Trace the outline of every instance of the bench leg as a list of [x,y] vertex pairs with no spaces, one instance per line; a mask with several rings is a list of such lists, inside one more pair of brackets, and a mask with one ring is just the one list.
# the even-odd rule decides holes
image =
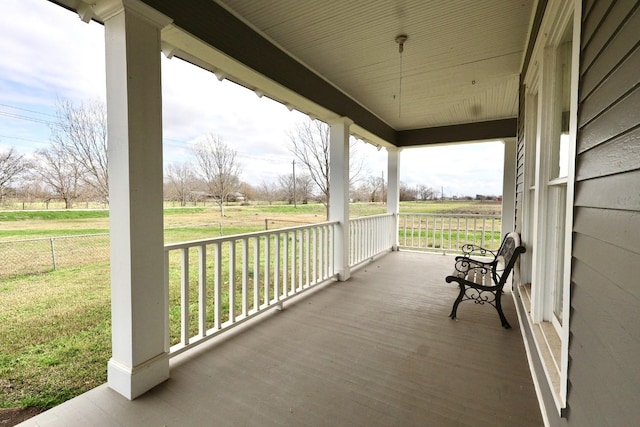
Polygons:
[[498,291],[495,302],[495,307],[498,312],[502,325],[505,329],[509,329],[512,327],[511,326],[508,322],[503,312],[501,304],[501,298],[503,293],[502,291]]
[[463,284],[459,284],[460,292],[453,305],[451,313],[449,316],[450,318],[455,319],[457,314],[457,309],[464,296],[465,292],[465,288]]

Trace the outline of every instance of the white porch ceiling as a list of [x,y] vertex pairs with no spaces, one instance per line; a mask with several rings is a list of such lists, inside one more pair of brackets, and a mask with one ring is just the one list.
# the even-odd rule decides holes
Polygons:
[[[354,120],[350,131],[373,144],[404,146],[515,137],[518,108],[519,75],[530,45],[528,37],[538,24],[542,0],[192,0],[184,3],[173,0],[139,0],[128,2],[129,6],[145,4],[153,9],[135,6],[148,13],[155,9],[173,22],[162,30],[163,45],[175,55],[297,109],[326,121],[344,116]],[[50,0],[74,10],[92,10],[91,19],[101,20],[101,10],[122,0],[96,0],[91,6],[84,0]],[[402,74],[396,36],[407,35],[402,56]]]
[[[220,5],[370,111],[397,131],[478,122],[516,117],[518,109],[518,81],[533,12],[534,0],[448,0],[410,0],[398,1],[378,0],[322,1],[300,0],[215,0]],[[402,89],[400,93],[400,56],[395,38],[401,33],[408,36],[402,57]]]

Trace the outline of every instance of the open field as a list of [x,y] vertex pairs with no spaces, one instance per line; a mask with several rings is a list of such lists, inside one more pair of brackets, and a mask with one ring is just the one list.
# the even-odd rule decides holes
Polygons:
[[[53,406],[100,384],[106,380],[106,363],[110,355],[110,300],[108,259],[101,258],[89,263],[39,274],[15,275],[0,281],[0,322],[3,326],[0,338],[0,408],[34,406],[44,408]],[[165,210],[165,239],[167,243],[218,236],[221,229],[224,236],[265,229],[265,223],[269,229],[325,221],[324,205],[314,204],[295,207],[286,205],[230,206],[226,209],[227,216],[220,218],[215,208],[169,208]],[[15,211],[2,211],[0,215],[0,242],[47,237],[108,232],[108,213],[104,211],[49,211],[45,212]],[[500,204],[472,202],[401,203],[401,212],[438,213],[445,212],[495,214],[500,212]],[[379,204],[352,204],[351,209],[353,217],[385,213],[386,206]],[[95,244],[90,244],[85,250],[92,253],[97,252]]]

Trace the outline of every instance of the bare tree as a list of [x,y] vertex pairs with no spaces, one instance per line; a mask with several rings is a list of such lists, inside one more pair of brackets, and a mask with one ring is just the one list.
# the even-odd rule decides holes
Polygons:
[[224,217],[224,205],[231,194],[238,190],[240,182],[239,178],[240,172],[240,167],[237,161],[236,156],[237,152],[226,145],[220,137],[213,134],[209,134],[194,146],[193,150],[196,160],[198,173],[207,185],[207,189],[218,205],[220,209],[220,215]]
[[399,197],[400,201],[415,201],[417,198],[418,194],[418,190],[414,187],[410,187],[407,183],[401,182],[400,181],[399,193]]
[[417,187],[417,191],[418,197],[421,200],[429,200],[433,198],[434,196],[434,192],[432,188],[423,184],[419,184]]
[[257,197],[262,201],[266,201],[270,206],[276,199],[277,201],[281,192],[279,188],[275,184],[271,183],[267,183],[266,181],[262,181],[260,185],[256,191],[257,193]]
[[[321,200],[326,207],[327,219],[329,214],[329,201],[330,185],[329,181],[330,165],[330,128],[326,123],[309,118],[300,122],[289,132],[290,144],[289,148],[292,153],[306,168],[310,177],[321,193]],[[360,178],[364,168],[364,163],[357,154],[356,141],[352,140],[350,144],[349,180],[351,185]]]
[[36,155],[38,162],[33,166],[38,176],[42,181],[54,194],[65,202],[65,209],[69,209],[73,207],[74,201],[79,198],[79,193],[82,170],[80,165],[65,151],[61,151],[53,147],[49,149],[36,151]]
[[187,161],[183,163],[172,163],[167,166],[165,175],[168,186],[169,196],[172,200],[176,200],[180,202],[180,206],[185,206],[190,197],[190,193],[194,190],[196,178],[193,165]]
[[384,202],[384,178],[378,176],[370,175],[367,181],[369,192],[369,202]]
[[293,174],[286,174],[278,177],[278,181],[280,189],[280,192],[289,204],[294,204],[295,201],[303,204],[307,204],[309,200],[313,198],[314,182],[308,174],[300,174],[295,176],[295,186],[293,185],[294,181]]
[[28,161],[24,159],[24,155],[19,154],[12,146],[8,151],[0,152],[0,201],[2,201],[6,195],[10,185],[21,175],[29,169],[30,165]]
[[243,202],[246,203],[255,200],[257,193],[257,189],[253,186],[250,184],[246,182],[241,182],[239,186],[239,190],[243,198],[244,198]]
[[82,168],[82,180],[103,202],[108,203],[109,198],[108,187],[107,140],[107,122],[106,107],[104,103],[97,101],[86,103],[75,104],[68,100],[63,100],[58,102],[56,114],[59,122],[51,128],[51,138],[52,148],[57,152],[64,152]]

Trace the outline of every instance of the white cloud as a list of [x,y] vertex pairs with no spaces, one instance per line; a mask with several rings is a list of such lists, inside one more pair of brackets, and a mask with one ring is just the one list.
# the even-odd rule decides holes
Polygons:
[[[95,22],[86,25],[73,13],[45,0],[1,0],[0,5],[0,101],[0,148],[14,146],[26,153],[45,146],[49,136],[48,126],[41,122],[54,120],[55,104],[58,97],[76,102],[105,97],[104,28]],[[263,180],[274,181],[279,175],[290,172],[292,156],[287,147],[289,140],[287,131],[305,116],[265,97],[259,98],[255,93],[228,81],[219,82],[213,74],[176,58],[169,60],[162,56],[163,110],[165,150],[165,163],[186,161],[191,158],[190,144],[208,133],[214,133],[238,151],[238,157],[244,169],[242,178],[257,185]],[[502,143],[438,147],[403,150],[401,164],[401,179],[410,185],[425,184],[437,189],[443,187],[446,194],[500,194],[502,175]],[[382,172],[387,173],[386,153],[364,143],[360,149],[369,173],[377,176]],[[28,120],[16,118],[15,115],[26,116]]]

